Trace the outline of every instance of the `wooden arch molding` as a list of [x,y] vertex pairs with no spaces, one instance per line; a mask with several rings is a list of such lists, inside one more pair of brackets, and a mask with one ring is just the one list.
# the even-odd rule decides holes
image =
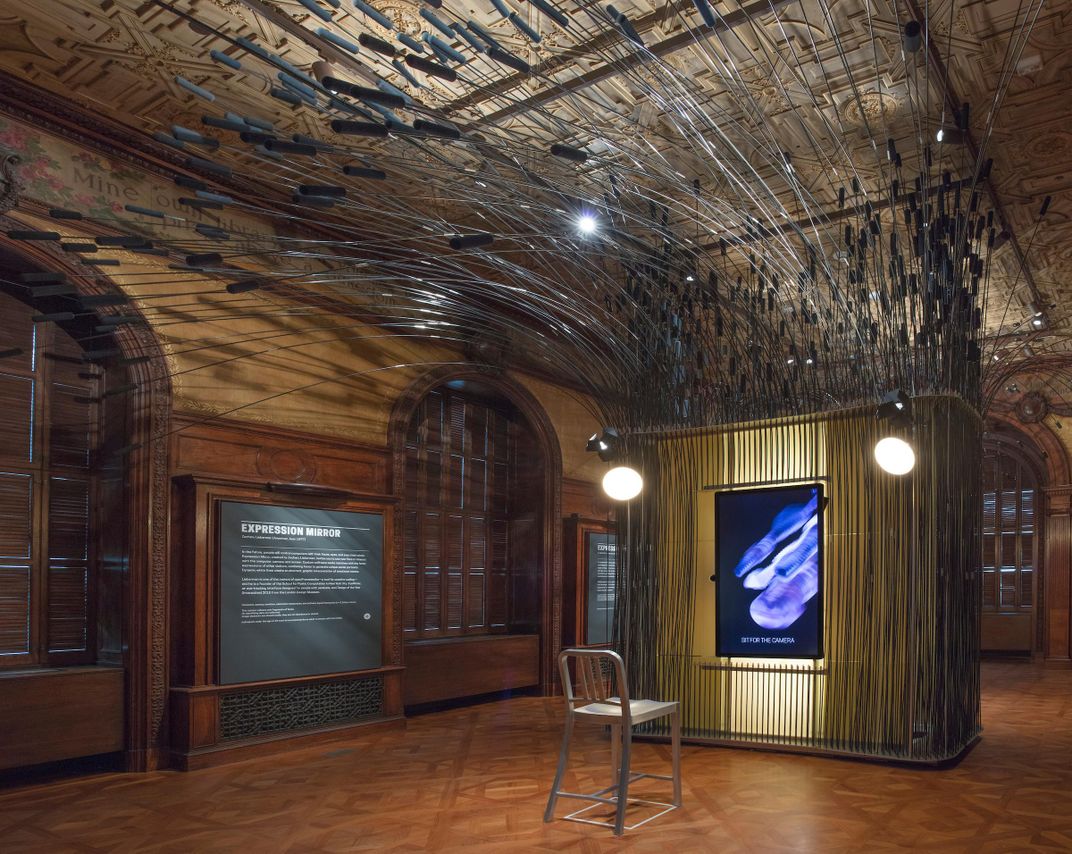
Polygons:
[[[112,335],[122,358],[134,360],[125,367],[135,388],[129,394],[129,452],[127,456],[129,499],[127,508],[129,579],[125,609],[127,654],[126,663],[125,760],[128,771],[151,771],[165,764],[166,750],[164,720],[167,698],[168,540],[167,536],[169,509],[168,438],[172,402],[171,385],[164,353],[148,323],[119,326]],[[79,264],[51,242],[13,243],[0,234],[0,246],[6,253],[26,260],[28,268],[65,273],[80,294],[97,295],[121,290],[110,278]],[[0,231],[27,227],[21,221],[0,213]],[[142,313],[133,303],[123,313]],[[31,210],[37,205],[24,201],[21,206]]]
[[[473,380],[493,388],[513,403],[530,424],[537,439],[544,463],[544,485],[542,546],[544,558],[541,610],[540,690],[544,695],[554,693],[556,682],[556,660],[562,635],[563,558],[561,495],[562,491],[562,459],[556,431],[546,412],[530,391],[495,367],[446,365],[428,371],[411,383],[395,401],[388,426],[388,444],[391,455],[391,491],[402,500],[404,510],[405,440],[407,428],[418,404],[432,390],[453,380]],[[395,527],[395,571],[398,578],[402,575],[402,524]],[[395,585],[394,607],[396,624],[401,626],[401,583]],[[402,663],[402,639],[400,629],[395,636],[394,663]]]
[[1041,465],[1039,472],[1041,483],[1047,486],[1058,486],[1072,483],[1072,469],[1065,446],[1049,427],[1042,423],[1024,423],[1016,419],[1011,408],[1007,412],[1004,408],[992,407],[986,414],[986,418],[1022,435],[1031,441],[1037,450],[1035,454],[1028,452],[1027,456],[1034,459],[1036,466]]

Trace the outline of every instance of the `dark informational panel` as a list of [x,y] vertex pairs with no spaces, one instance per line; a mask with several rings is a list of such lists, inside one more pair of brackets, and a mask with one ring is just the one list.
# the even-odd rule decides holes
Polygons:
[[383,554],[383,516],[375,514],[232,502],[220,502],[220,682],[228,684],[368,669],[381,666],[381,590]]
[[605,644],[613,642],[614,616],[616,601],[616,535],[611,533],[590,532],[586,532],[587,624],[585,643],[589,645]]
[[722,656],[821,658],[822,654],[823,496],[821,484],[723,492],[716,495],[717,624],[717,653]]

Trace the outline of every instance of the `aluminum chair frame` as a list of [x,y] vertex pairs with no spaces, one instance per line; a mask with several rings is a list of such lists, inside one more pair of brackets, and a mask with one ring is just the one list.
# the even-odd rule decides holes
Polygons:
[[[681,742],[679,703],[630,699],[623,660],[616,652],[603,649],[566,649],[559,654],[558,661],[567,707],[567,714],[557,771],[544,815],[545,823],[553,820],[558,797],[595,801],[596,803],[563,817],[568,820],[613,827],[615,835],[619,836],[681,806],[680,746]],[[562,779],[567,768],[573,728],[577,721],[610,726],[612,753],[612,784],[591,794],[569,792],[561,789]],[[632,730],[633,725],[671,716],[672,774],[630,773]],[[665,807],[661,811],[629,827],[624,824],[630,784],[642,778],[665,780],[673,783],[673,796],[671,804],[634,798],[632,802]],[[614,825],[578,816],[596,807],[599,803],[616,806]],[[619,694],[612,697],[600,661],[612,661]],[[577,679],[576,692],[569,668],[571,658],[576,662]]]

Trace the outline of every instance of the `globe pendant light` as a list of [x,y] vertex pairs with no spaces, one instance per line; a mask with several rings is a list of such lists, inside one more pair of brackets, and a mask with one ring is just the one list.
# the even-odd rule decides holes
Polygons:
[[610,498],[619,501],[627,501],[636,497],[641,491],[643,487],[643,479],[639,472],[629,466],[619,466],[609,470],[605,475],[602,482],[603,489]]

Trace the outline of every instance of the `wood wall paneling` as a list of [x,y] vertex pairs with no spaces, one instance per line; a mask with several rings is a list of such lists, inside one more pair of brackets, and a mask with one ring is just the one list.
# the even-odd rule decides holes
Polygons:
[[117,751],[124,749],[123,669],[108,667],[81,667],[3,674],[0,680],[0,770]]
[[1058,662],[1072,661],[1072,633],[1070,629],[1070,617],[1072,613],[1072,485],[1045,487],[1046,504],[1045,583],[1045,598],[1044,653],[1047,660]]
[[410,706],[539,685],[540,680],[539,653],[540,639],[537,634],[525,635],[488,635],[412,642],[406,645],[405,705]]
[[[267,751],[287,749],[321,731],[353,730],[353,722],[226,741],[221,734],[221,698],[242,691],[347,683],[372,678],[382,681],[381,713],[363,724],[400,718],[402,708],[401,681],[402,668],[395,641],[398,631],[395,601],[395,499],[385,493],[387,468],[385,452],[289,431],[216,423],[211,425],[187,422],[184,430],[173,437],[172,559],[171,576],[171,757],[179,768],[201,767]],[[383,514],[384,522],[383,631],[381,644],[384,666],[374,670],[235,685],[218,684],[218,505],[225,500]],[[347,491],[338,495],[298,494],[268,490],[268,483],[301,483]]]

